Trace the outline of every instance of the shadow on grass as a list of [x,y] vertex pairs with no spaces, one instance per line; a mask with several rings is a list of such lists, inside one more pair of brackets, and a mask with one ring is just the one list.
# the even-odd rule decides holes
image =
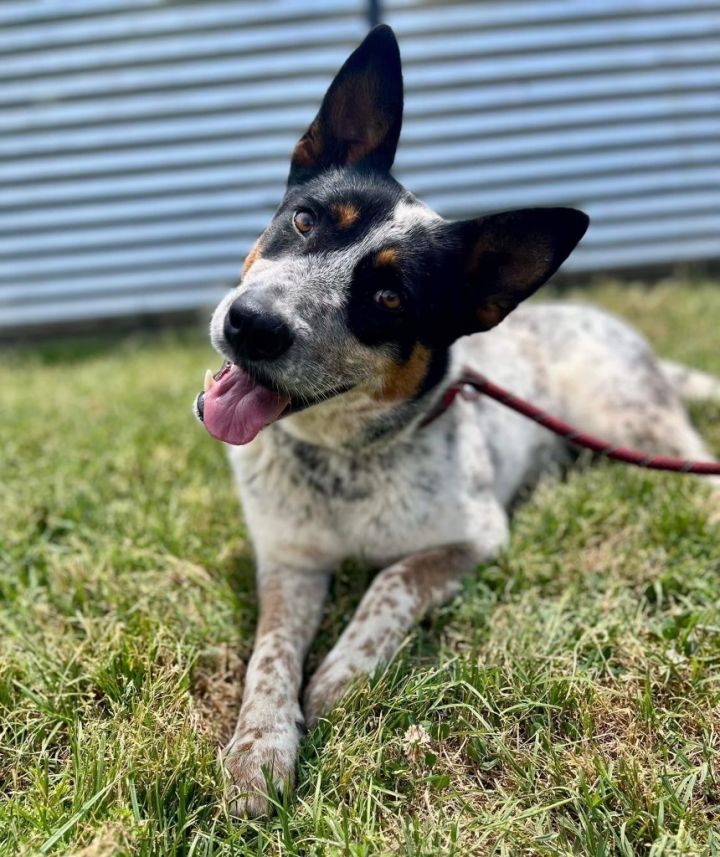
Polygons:
[[[257,622],[258,611],[257,594],[255,581],[256,563],[249,544],[243,544],[225,560],[215,574],[219,578],[225,583],[234,596],[234,611],[236,623],[244,628],[249,624],[254,628]],[[252,639],[247,644],[251,646]]]

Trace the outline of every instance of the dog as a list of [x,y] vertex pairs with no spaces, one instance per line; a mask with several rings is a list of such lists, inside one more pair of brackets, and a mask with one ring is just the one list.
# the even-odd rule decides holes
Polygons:
[[[390,659],[423,613],[458,594],[463,577],[508,545],[510,503],[545,469],[564,464],[571,456],[567,443],[487,399],[459,400],[429,424],[424,424],[463,367],[473,368],[558,416],[623,445],[690,458],[710,457],[681,404],[680,392],[720,396],[720,381],[658,360],[640,334],[598,309],[560,304],[519,306],[554,274],[586,232],[589,217],[573,208],[539,208],[511,211],[459,222],[445,221],[390,176],[402,121],[403,87],[398,44],[389,26],[373,29],[335,76],[314,120],[293,150],[285,196],[272,220],[247,257],[239,283],[218,305],[211,320],[211,342],[227,362],[217,374],[210,373],[193,409],[210,434],[226,443],[256,556],[260,615],[235,734],[223,754],[233,814],[257,816],[268,812],[268,792],[292,788],[297,751],[303,732],[331,709],[355,677],[371,673]],[[307,685],[300,705],[304,657],[317,630],[333,568],[353,555],[379,568],[351,621]]]

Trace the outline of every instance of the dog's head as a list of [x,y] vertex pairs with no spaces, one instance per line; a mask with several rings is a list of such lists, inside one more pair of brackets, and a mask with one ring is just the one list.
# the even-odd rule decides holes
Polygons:
[[294,148],[285,196],[274,217],[246,259],[239,285],[216,307],[211,326],[212,343],[228,362],[219,375],[207,380],[205,395],[198,398],[197,411],[211,434],[232,444],[248,443],[268,423],[333,399],[364,412],[417,399],[443,377],[449,346],[460,336],[492,328],[554,273],[583,236],[589,219],[582,212],[566,208],[526,209],[452,223],[441,218],[402,187],[390,175],[401,127],[404,92],[398,46],[392,30],[382,25],[371,32],[341,68],[325,96],[318,115]]

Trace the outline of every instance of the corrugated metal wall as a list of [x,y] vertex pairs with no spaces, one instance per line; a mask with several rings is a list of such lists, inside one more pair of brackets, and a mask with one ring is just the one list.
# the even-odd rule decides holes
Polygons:
[[[367,28],[365,0],[286,0],[180,3],[151,0],[11,0],[0,6],[0,327],[190,308],[211,304],[235,278],[243,256],[279,201],[292,143],[313,116],[330,77]],[[398,165],[399,177],[447,217],[521,205],[567,203],[584,206],[594,217],[594,226],[572,262],[576,270],[601,270],[720,256],[720,0],[647,0],[640,2],[577,0],[454,3],[386,0],[384,17],[398,30],[406,68],[407,116]]]
[[367,30],[364,0],[264,0],[260,2],[165,3],[154,0],[20,0],[0,5],[0,326],[183,309],[211,304],[236,279],[244,254],[267,222],[281,196],[294,140],[314,115],[330,78]]
[[403,51],[408,95],[403,147],[398,160],[398,171],[407,184],[443,214],[462,216],[516,206],[563,203],[581,206],[593,216],[592,228],[565,268],[570,271],[600,271],[720,257],[720,0],[551,0],[455,3],[415,0],[386,0],[386,20],[397,29]]

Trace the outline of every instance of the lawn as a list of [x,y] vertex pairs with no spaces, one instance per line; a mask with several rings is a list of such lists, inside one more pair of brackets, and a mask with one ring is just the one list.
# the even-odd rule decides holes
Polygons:
[[[547,481],[517,511],[511,548],[496,564],[478,569],[457,599],[411,634],[399,658],[370,682],[361,683],[302,744],[297,793],[270,822],[232,823],[222,802],[217,749],[233,725],[256,616],[252,559],[221,447],[191,418],[190,405],[206,367],[218,365],[201,331],[5,349],[0,372],[0,854],[148,855],[563,855],[720,854],[720,526],[710,522],[705,487],[684,477],[648,474],[608,464],[576,470],[564,481]],[[621,312],[645,331],[662,354],[720,373],[720,290],[710,282],[674,282],[653,288],[606,284],[574,294]],[[349,563],[339,574],[312,661],[316,664],[357,603],[370,572]],[[695,407],[694,417],[720,456],[720,403]]]

